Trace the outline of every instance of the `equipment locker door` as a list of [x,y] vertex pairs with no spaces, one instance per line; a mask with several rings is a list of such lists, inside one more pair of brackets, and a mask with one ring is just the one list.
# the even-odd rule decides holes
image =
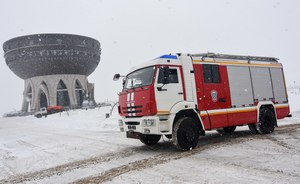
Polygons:
[[213,64],[203,64],[201,65],[196,65],[195,67],[196,83],[197,89],[198,103],[200,111],[206,111],[210,122],[210,129],[224,127],[228,126],[227,108],[230,108],[231,103],[227,71],[226,66],[224,66]]

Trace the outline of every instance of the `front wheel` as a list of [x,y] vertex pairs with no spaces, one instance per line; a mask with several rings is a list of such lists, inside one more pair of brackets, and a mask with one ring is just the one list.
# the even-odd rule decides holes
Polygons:
[[36,116],[37,118],[41,118],[42,116],[42,114],[37,114]]
[[164,136],[167,137],[165,138],[172,139],[172,134],[169,134]]
[[173,132],[172,136],[173,140],[173,144],[179,149],[184,150],[182,151],[189,150],[196,147],[198,143],[199,135],[199,129],[197,125],[195,120],[191,118],[187,117],[183,117],[177,121],[173,127]]
[[149,134],[149,135],[142,134],[141,136],[140,134],[140,141],[145,144],[148,145],[154,145],[158,143],[161,137],[161,135],[153,135]]

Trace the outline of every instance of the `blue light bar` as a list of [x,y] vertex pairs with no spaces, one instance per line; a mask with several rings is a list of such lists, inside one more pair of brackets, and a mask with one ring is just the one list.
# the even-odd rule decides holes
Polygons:
[[158,58],[165,59],[177,59],[177,56],[175,55],[163,55]]

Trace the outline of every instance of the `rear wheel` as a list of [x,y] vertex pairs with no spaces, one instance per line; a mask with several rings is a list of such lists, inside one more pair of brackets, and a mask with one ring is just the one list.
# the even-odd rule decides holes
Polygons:
[[275,115],[271,109],[267,108],[263,108],[262,110],[261,108],[259,122],[257,124],[257,129],[258,133],[262,134],[266,134],[271,133],[274,131],[276,123],[276,120]]
[[231,126],[229,127],[225,127],[221,129],[217,129],[217,132],[221,134],[230,134],[234,132],[236,128],[236,126]]
[[140,141],[143,143],[147,145],[154,145],[158,143],[161,137],[161,135],[147,135],[144,134],[140,135]]
[[196,147],[198,142],[199,136],[199,129],[197,125],[195,120],[191,118],[187,117],[183,117],[177,121],[173,127],[173,132],[172,136],[173,140],[173,144],[179,149],[184,150],[189,150]]
[[249,124],[248,126],[251,132],[251,133],[256,134],[266,134],[271,133],[274,131],[276,124],[276,118],[274,113],[271,109],[267,108],[263,108],[260,110],[259,121],[259,122],[255,124]]
[[258,134],[258,132],[256,128],[256,124],[249,124],[248,126],[252,134]]

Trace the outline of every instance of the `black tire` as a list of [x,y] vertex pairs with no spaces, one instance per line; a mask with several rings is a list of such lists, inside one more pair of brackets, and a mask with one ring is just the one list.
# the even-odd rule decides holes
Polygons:
[[263,134],[268,134],[273,132],[275,128],[276,124],[276,119],[275,115],[271,109],[267,108],[264,108],[260,110],[260,114],[259,121],[257,124],[256,128],[258,132],[258,133]]
[[191,150],[189,149],[194,148],[197,146],[199,137],[199,129],[197,125],[195,120],[191,118],[187,117],[183,117],[177,121],[173,127],[172,137],[173,139],[173,144],[179,149],[184,151],[187,150]]
[[256,124],[248,124],[248,126],[252,134],[258,134],[257,127],[256,129]]
[[41,114],[37,114],[36,116],[37,118],[41,118],[43,116]]
[[146,145],[154,145],[158,143],[161,137],[161,135],[154,135],[148,134],[150,135],[141,134],[140,137],[140,141]]
[[165,138],[172,139],[172,134],[169,134],[164,136],[167,137]]
[[234,132],[236,128],[236,126],[232,126],[228,127],[225,127],[221,129],[217,129],[216,131],[221,134],[230,134]]

